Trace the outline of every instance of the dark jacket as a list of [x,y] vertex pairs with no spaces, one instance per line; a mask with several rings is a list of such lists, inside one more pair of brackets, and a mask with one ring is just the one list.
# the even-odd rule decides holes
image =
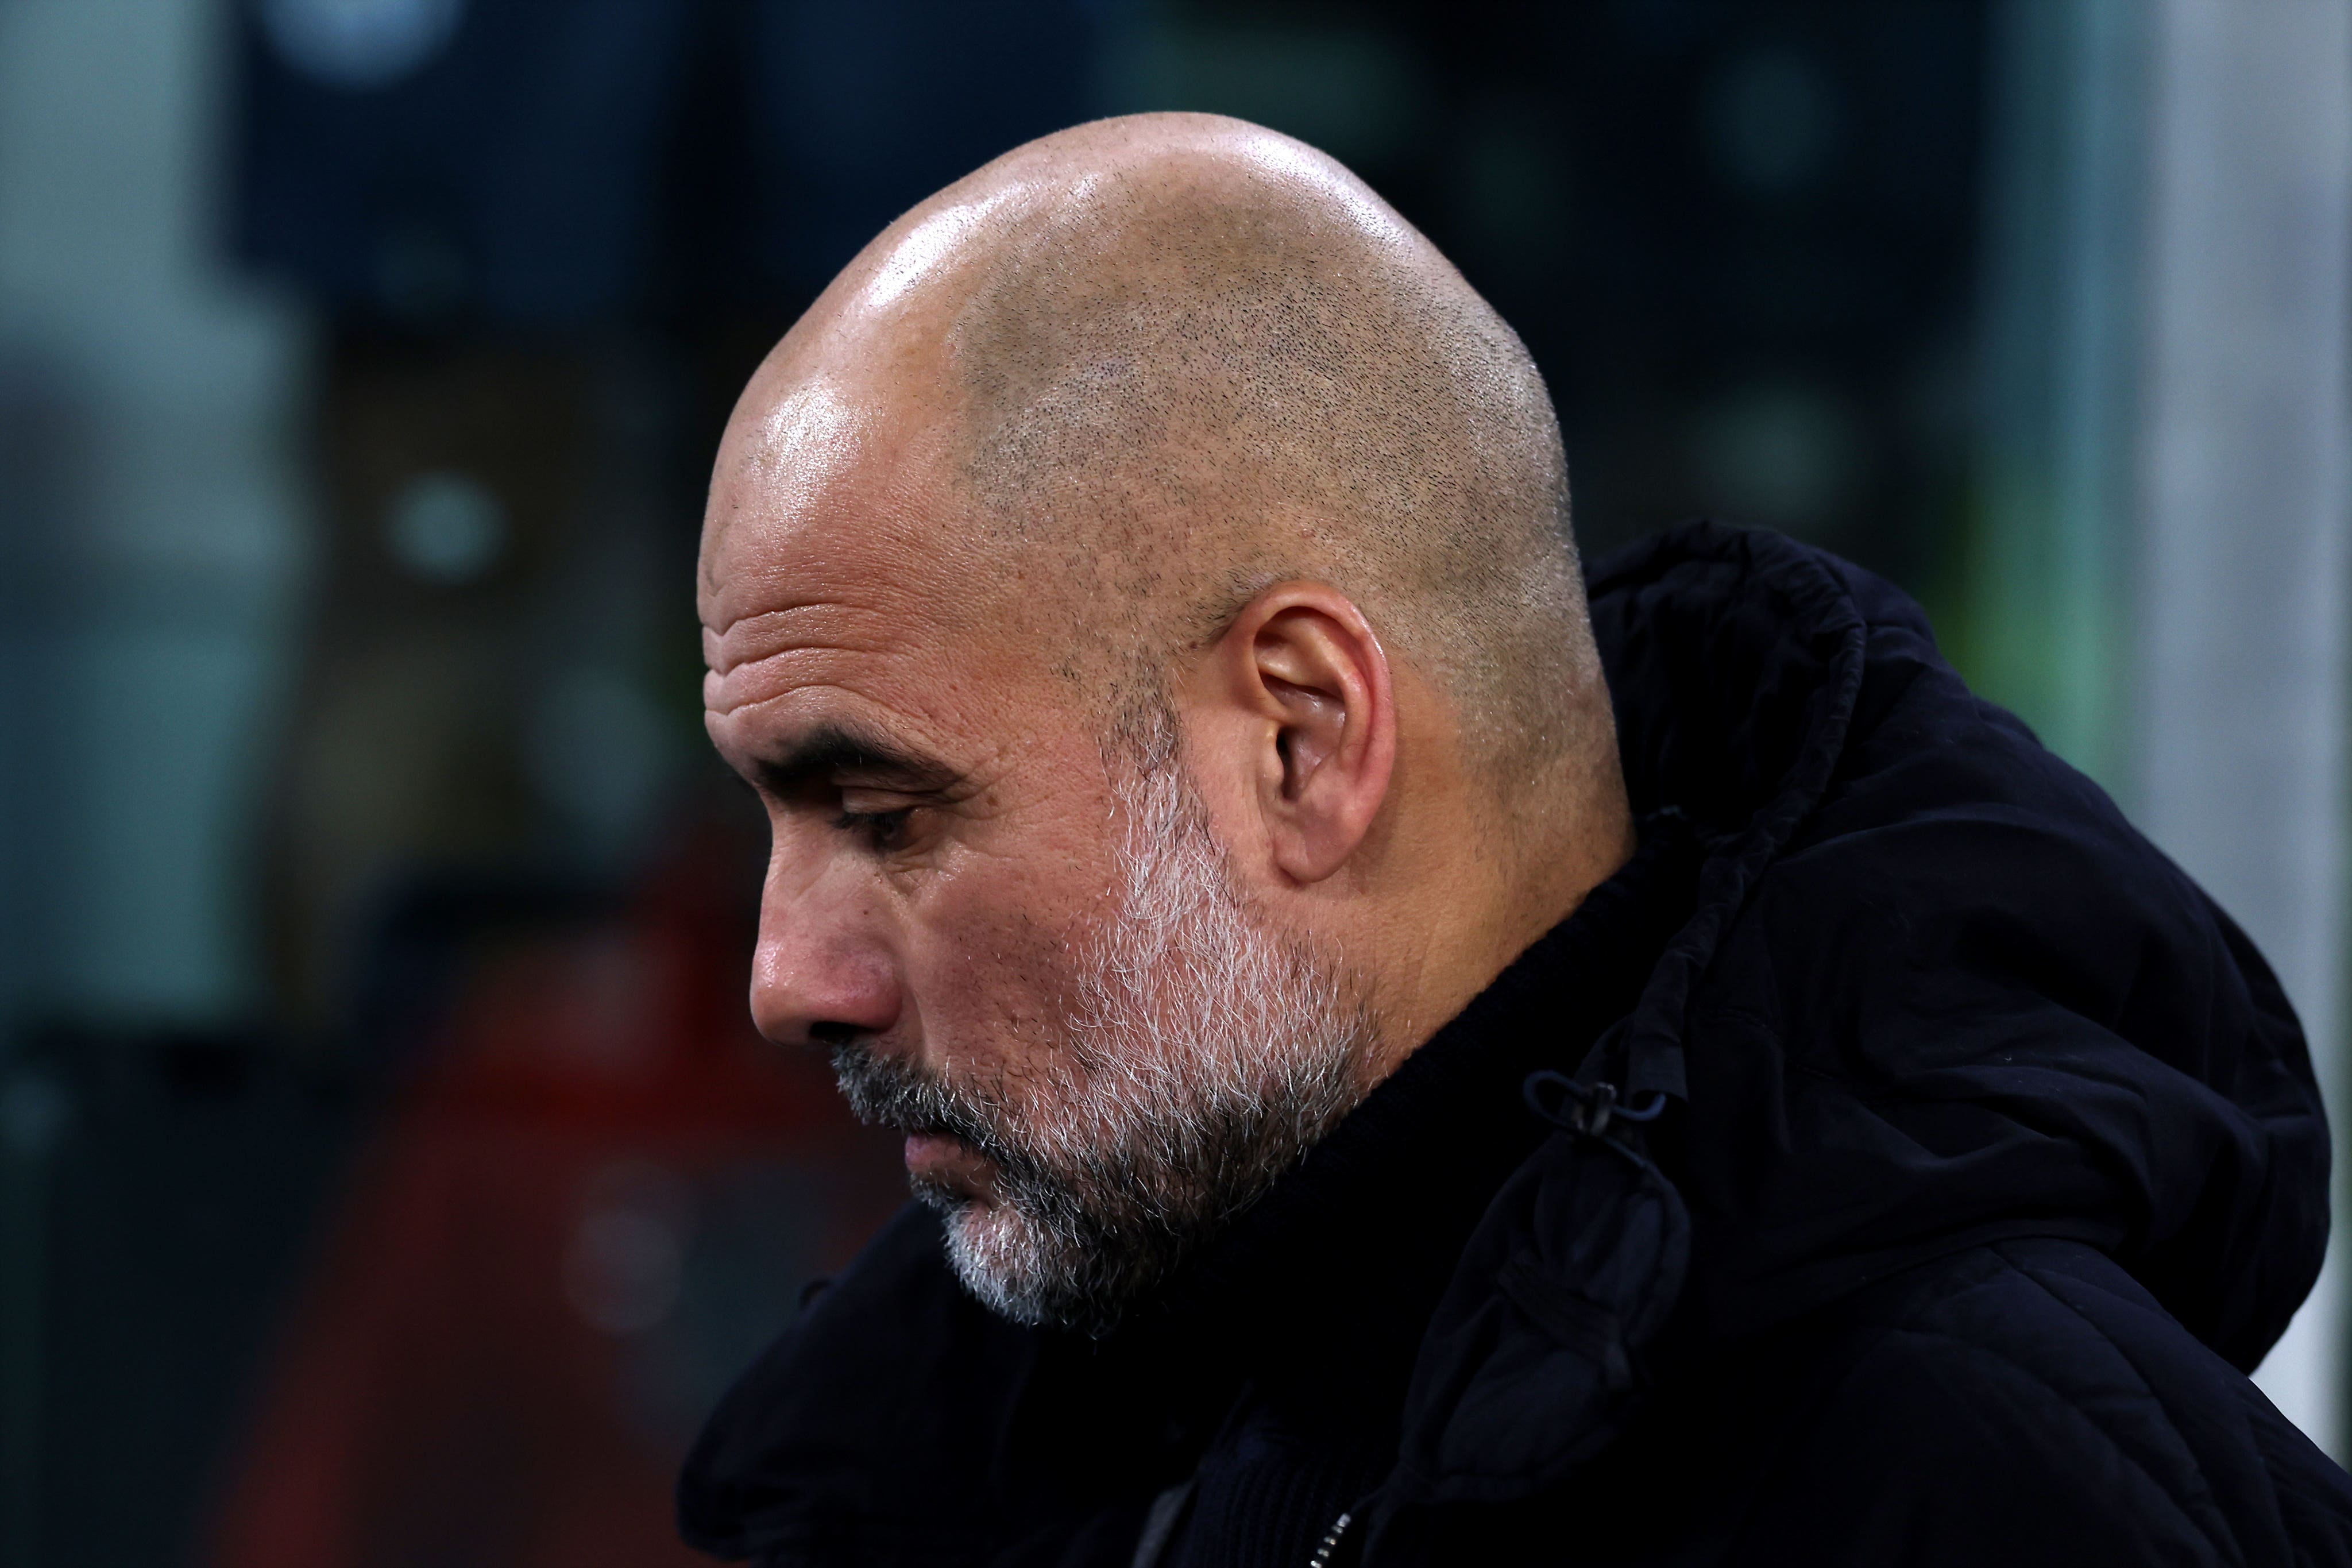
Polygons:
[[1132,1321],[1101,1342],[1006,1325],[967,1299],[942,1263],[936,1221],[911,1209],[751,1369],[712,1418],[680,1485],[686,1536],[703,1550],[771,1564],[1252,1565],[1569,1563],[2021,1563],[2352,1562],[2352,1485],[2245,1380],[2315,1279],[2326,1234],[2327,1136],[2299,1026],[2263,959],[2222,911],[2011,716],[1974,698],[1937,655],[1919,608],[1877,578],[1786,539],[1698,525],[1633,548],[1594,574],[1591,598],[1643,844],[1634,859],[1435,1037]]

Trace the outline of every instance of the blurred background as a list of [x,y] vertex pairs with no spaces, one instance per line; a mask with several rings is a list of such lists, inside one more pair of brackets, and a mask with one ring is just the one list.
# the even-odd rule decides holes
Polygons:
[[[1447,250],[1529,342],[1559,404],[1587,557],[1694,513],[1787,529],[1886,573],[1923,600],[1962,669],[2100,780],[2256,934],[2303,1010],[2334,1092],[2342,1060],[2352,170],[2352,0],[1580,0],[1574,5],[1047,0],[0,0],[0,1563],[310,1567],[673,1563],[667,1483],[685,1444],[725,1382],[898,1200],[894,1151],[845,1123],[817,1066],[761,1047],[742,1004],[763,827],[701,742],[689,570],[716,434],[751,366],[859,244],[907,205],[1018,141],[1101,112],[1216,109],[1289,130],[1347,160]],[[2341,1458],[2345,1331],[2332,1273],[2262,1375],[2273,1398]]]

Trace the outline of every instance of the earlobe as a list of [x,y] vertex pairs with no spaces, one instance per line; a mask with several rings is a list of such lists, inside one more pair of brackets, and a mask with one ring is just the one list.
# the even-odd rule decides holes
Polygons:
[[1292,583],[1271,587],[1254,599],[1231,629],[1228,649],[1239,658],[1242,693],[1256,712],[1261,755],[1256,803],[1276,868],[1294,881],[1313,884],[1345,867],[1361,846],[1386,797],[1394,762],[1397,721],[1386,655],[1366,619],[1350,601],[1325,584]]

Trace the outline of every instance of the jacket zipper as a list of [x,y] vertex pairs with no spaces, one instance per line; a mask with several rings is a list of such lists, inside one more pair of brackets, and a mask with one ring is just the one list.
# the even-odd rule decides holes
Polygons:
[[1352,1512],[1342,1512],[1328,1529],[1309,1561],[1307,1568],[1326,1568],[1352,1521]]

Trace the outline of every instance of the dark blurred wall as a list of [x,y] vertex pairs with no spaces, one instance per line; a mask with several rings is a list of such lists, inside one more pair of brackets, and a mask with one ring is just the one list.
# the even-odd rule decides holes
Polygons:
[[183,1552],[224,1427],[260,1343],[341,1120],[306,1089],[237,1071],[247,1024],[268,1009],[257,963],[251,848],[293,649],[307,533],[289,429],[305,384],[306,325],[300,310],[224,268],[216,241],[217,128],[232,111],[215,8],[202,4],[14,0],[0,5],[0,1562],[163,1561]]

